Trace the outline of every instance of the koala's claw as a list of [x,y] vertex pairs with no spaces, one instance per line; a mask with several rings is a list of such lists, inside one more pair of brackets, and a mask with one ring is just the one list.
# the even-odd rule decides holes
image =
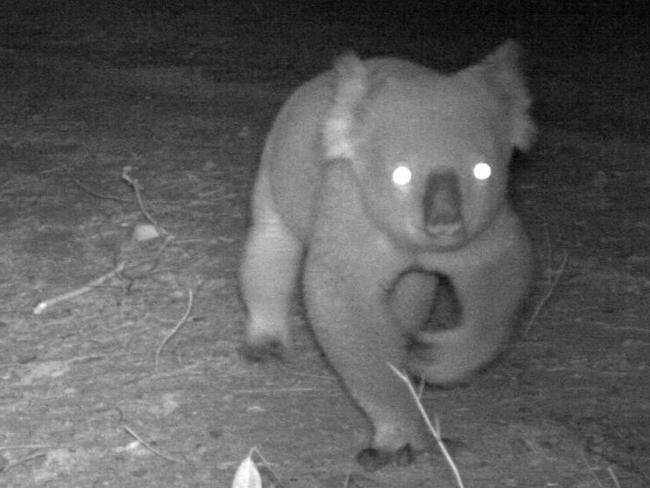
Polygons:
[[285,360],[286,352],[284,345],[279,341],[268,341],[260,344],[252,344],[246,343],[241,349],[241,354],[248,360],[252,362],[263,362],[272,359]]
[[416,455],[410,444],[406,444],[395,451],[390,451],[371,447],[361,450],[356,457],[357,462],[367,471],[375,471],[390,464],[402,467],[410,465],[415,461]]

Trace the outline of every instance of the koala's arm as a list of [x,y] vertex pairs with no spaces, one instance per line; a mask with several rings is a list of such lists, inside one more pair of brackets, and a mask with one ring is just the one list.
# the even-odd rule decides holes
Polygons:
[[407,355],[406,338],[388,304],[389,289],[396,276],[409,262],[409,256],[398,250],[367,218],[349,162],[331,162],[323,183],[323,190],[318,205],[318,214],[305,265],[304,286],[306,305],[314,331],[330,362],[342,378],[353,398],[367,413],[374,427],[373,450],[392,454],[406,445],[415,450],[425,447],[427,441],[422,421],[404,383],[389,369],[388,362],[402,370],[406,367]]

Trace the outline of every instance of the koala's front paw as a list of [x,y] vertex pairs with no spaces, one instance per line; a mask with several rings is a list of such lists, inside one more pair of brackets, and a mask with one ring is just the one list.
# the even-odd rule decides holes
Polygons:
[[390,464],[402,467],[410,464],[414,462],[416,458],[416,454],[410,444],[406,444],[396,451],[392,451],[370,447],[362,450],[356,455],[357,462],[367,471],[375,471]]
[[288,352],[286,347],[282,341],[275,338],[270,337],[263,340],[257,340],[253,342],[249,340],[245,342],[240,351],[243,356],[248,360],[252,362],[262,362],[271,359],[285,360]]

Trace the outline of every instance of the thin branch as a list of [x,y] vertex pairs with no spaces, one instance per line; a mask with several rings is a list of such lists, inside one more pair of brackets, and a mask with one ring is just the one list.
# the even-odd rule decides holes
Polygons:
[[58,303],[75,298],[92,290],[114,276],[119,274],[125,267],[125,263],[121,262],[111,271],[105,274],[85,285],[77,289],[40,302],[33,310],[33,314],[38,315],[44,312],[48,308]]
[[459,471],[454,461],[443,442],[437,417],[434,419],[436,426],[432,424],[421,402],[413,385],[408,377],[391,363],[387,363],[390,368],[407,386],[409,391],[415,402],[419,412],[421,415],[427,427],[434,437],[454,475],[457,485],[461,488],[465,488]]
[[[174,240],[174,235],[168,234],[157,250],[154,256],[142,259],[132,264],[130,264],[128,268],[122,275],[126,280],[133,281],[145,277],[154,271],[160,263],[160,258],[165,250]],[[135,274],[134,270],[138,267],[148,265],[148,269]]]
[[168,233],[155,255],[151,258],[146,258],[129,265],[129,269],[133,269],[148,263],[149,268],[145,271],[137,275],[130,276],[125,272],[126,262],[122,261],[111,271],[90,282],[86,285],[74,290],[41,302],[34,308],[33,313],[36,315],[43,313],[46,309],[58,303],[75,298],[92,290],[114,276],[119,275],[128,280],[133,280],[144,277],[150,273],[158,266],[160,257],[169,244],[173,241],[173,236]]
[[42,444],[26,444],[24,445],[8,445],[0,446],[0,451],[7,450],[24,450],[41,449],[45,449],[50,448],[53,446]]
[[546,303],[551,296],[561,277],[564,272],[568,258],[568,252],[563,252],[563,258],[560,265],[556,271],[549,270],[549,286],[545,294],[537,304],[533,312],[524,329],[524,336],[527,336],[535,320]]
[[188,289],[188,300],[186,310],[184,314],[167,336],[163,340],[157,349],[155,355],[155,370],[157,373],[159,362],[159,358],[162,351],[167,342],[173,337],[180,328],[186,321],[190,314],[192,308],[193,302],[193,293],[192,289]]
[[160,235],[168,236],[169,234],[151,215],[146,209],[141,194],[142,186],[136,178],[132,178],[130,174],[132,167],[130,166],[124,166],[122,173],[122,179],[128,183],[133,189],[135,193],[137,201],[141,211],[145,217],[158,231]]
[[286,388],[267,388],[251,389],[229,390],[233,393],[244,394],[277,394],[310,392],[319,391],[319,388],[307,387],[288,387]]
[[134,438],[147,449],[153,453],[166,460],[177,463],[183,464],[183,461],[167,455],[158,450],[145,441],[135,432],[127,425],[123,425],[123,429]]
[[70,179],[80,188],[87,193],[98,198],[103,199],[115,201],[122,203],[133,203],[133,199],[127,199],[99,193],[90,188],[74,176],[74,175],[66,165],[60,165],[64,170]]
[[8,463],[4,468],[5,469],[0,469],[0,472],[5,472],[21,464],[46,456],[46,453],[38,453],[36,454],[30,455],[12,462]]
[[[284,486],[280,481],[278,477],[273,470],[270,463],[266,460],[257,447],[254,447],[249,450],[248,458],[252,460],[255,465],[259,464],[252,458],[255,454],[261,461],[262,467],[264,468],[263,472],[272,484],[273,487],[279,488],[283,488]],[[260,475],[263,474],[261,469],[260,471]]]
[[621,486],[618,479],[613,470],[611,466],[607,468],[608,473],[614,484],[616,488],[621,488]]

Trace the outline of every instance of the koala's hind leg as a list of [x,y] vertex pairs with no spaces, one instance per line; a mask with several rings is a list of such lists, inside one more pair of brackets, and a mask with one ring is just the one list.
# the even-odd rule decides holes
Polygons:
[[290,233],[277,212],[271,197],[269,181],[265,173],[261,172],[256,183],[253,199],[253,223],[246,242],[244,257],[240,272],[241,289],[243,298],[248,310],[248,321],[246,327],[246,341],[245,354],[252,359],[262,359],[268,355],[283,356],[291,347],[291,337],[289,323],[290,308],[302,254],[302,244]]

